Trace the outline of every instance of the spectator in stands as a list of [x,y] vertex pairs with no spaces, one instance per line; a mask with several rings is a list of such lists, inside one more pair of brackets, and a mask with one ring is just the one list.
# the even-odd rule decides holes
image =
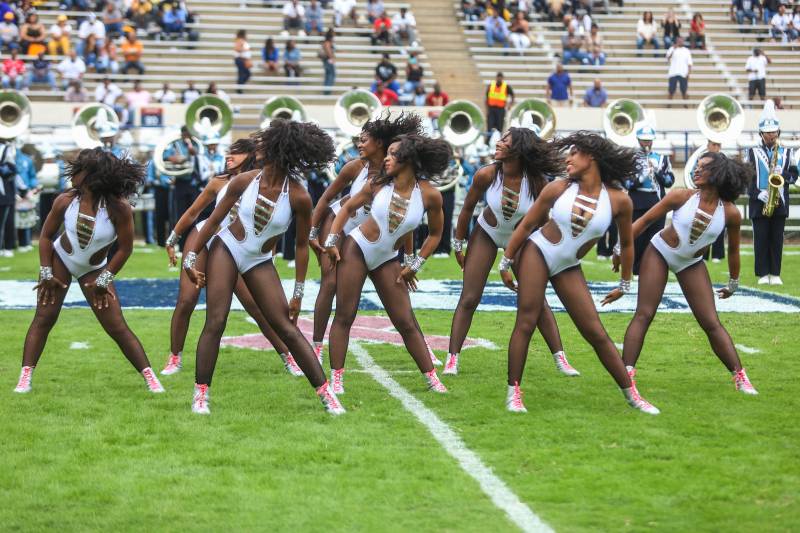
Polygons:
[[368,22],[372,24],[385,12],[383,0],[367,0],[366,10]]
[[284,32],[295,31],[301,31],[304,26],[305,8],[296,0],[290,0],[284,4],[282,9],[283,21],[283,28]]
[[547,80],[546,91],[546,97],[548,102],[557,107],[566,107],[573,101],[573,88],[571,84],[571,79],[569,75],[565,70],[562,64],[556,64],[556,71],[549,76]]
[[230,102],[230,98],[227,93],[223,90],[218,88],[216,82],[210,82],[205,93],[215,95],[227,102]]
[[[84,61],[87,67],[87,69],[92,68],[96,68],[97,56],[100,49],[96,43],[96,39],[94,35],[89,35],[85,42],[84,53],[81,57]],[[108,42],[114,42],[110,38]]]
[[748,77],[748,99],[752,101],[757,92],[762,102],[766,96],[766,73],[767,65],[771,63],[771,59],[759,48],[754,48],[752,54],[747,60],[745,66]]
[[505,47],[509,47],[509,30],[504,19],[496,14],[495,10],[489,10],[487,13],[488,15],[484,22],[486,40],[489,47],[493,47],[496,42],[501,44]]
[[587,63],[594,66],[601,66],[605,64],[606,60],[606,55],[599,46],[595,45],[587,59]]
[[569,64],[573,60],[583,64],[588,63],[589,55],[582,50],[584,40],[577,36],[573,26],[567,26],[567,32],[561,37],[562,45],[562,64],[565,65]]
[[373,24],[373,30],[371,40],[372,45],[375,46],[379,44],[388,45],[391,38],[392,21],[385,12],[382,12]]
[[62,79],[62,86],[67,87],[71,81],[81,81],[86,71],[86,65],[84,61],[77,56],[77,52],[73,49],[66,58],[65,58],[58,64],[57,69],[61,75]]
[[354,26],[358,26],[358,20],[356,8],[356,0],[333,0],[334,20],[334,25],[338,26],[342,25],[344,19],[349,18]]
[[169,83],[164,83],[161,88],[153,94],[153,99],[157,102],[163,104],[171,104],[177,102],[177,96],[170,88]]
[[88,101],[88,94],[85,88],[84,89],[80,80],[74,80],[69,82],[67,89],[64,95],[64,101],[69,102],[80,103]]
[[131,91],[127,92],[125,96],[128,108],[132,111],[148,105],[152,99],[152,95],[146,89],[142,87],[141,81],[136,80]]
[[600,78],[595,78],[593,85],[586,90],[583,101],[585,106],[590,107],[605,107],[608,99],[607,91],[603,87]]
[[504,127],[506,110],[512,106],[514,101],[514,92],[510,85],[504,79],[503,72],[497,72],[496,77],[489,85],[486,92],[487,118],[487,131],[490,136],[493,131],[504,132]]
[[374,93],[378,98],[382,105],[389,106],[395,105],[399,102],[399,97],[397,93],[389,88],[386,83],[380,82],[377,86]]
[[796,35],[794,28],[792,26],[792,16],[786,12],[786,7],[782,4],[778,7],[778,11],[772,18],[770,23],[772,40],[774,42],[779,41],[785,43],[793,41]]
[[531,46],[531,41],[529,35],[529,23],[525,18],[523,12],[518,11],[511,23],[510,28],[509,40],[514,48],[522,55],[524,50]]
[[2,46],[2,51],[7,52],[14,48],[19,48],[19,29],[14,21],[15,19],[13,12],[8,11],[3,15],[3,19],[0,23],[0,43]]
[[661,26],[663,30],[663,36],[664,48],[670,48],[675,43],[678,36],[680,36],[681,23],[680,21],[674,12],[673,8],[669,8],[661,22]]
[[57,90],[55,75],[52,71],[50,61],[45,58],[45,53],[40,53],[31,65],[31,69],[27,72],[24,83],[24,88],[27,89],[33,84],[47,84],[52,91]]
[[416,87],[412,96],[411,105],[419,107],[425,105],[426,97],[425,89],[423,84],[416,85]]
[[98,48],[104,46],[106,38],[106,34],[105,27],[101,21],[99,21],[94,13],[90,13],[88,17],[81,22],[78,29],[78,39],[76,43],[77,51],[79,56],[85,57],[87,45],[90,36],[93,36],[95,44]]
[[157,37],[163,30],[169,37],[169,32],[165,30],[166,26],[165,21],[170,22],[174,22],[178,17],[174,9],[170,9],[168,14],[166,9],[169,4],[164,4],[164,11],[161,15],[160,21],[158,11],[149,0],[139,0],[127,11],[127,16],[131,21],[134,27],[145,31],[148,37]]
[[24,54],[35,55],[47,50],[46,43],[46,31],[44,26],[39,20],[38,14],[34,13],[30,13],[27,17],[25,22],[20,29],[20,45]]
[[103,13],[103,23],[105,27],[106,34],[112,39],[122,34],[123,17],[121,11],[117,6],[115,2],[107,1]]
[[653,19],[653,15],[651,11],[645,11],[637,24],[637,49],[642,50],[646,44],[651,44],[654,50],[658,50],[660,46],[657,36],[657,29],[656,24]]
[[411,46],[416,46],[416,21],[414,15],[405,7],[401,7],[399,12],[392,17],[392,28],[395,44],[400,45],[405,41]]
[[50,39],[47,45],[50,55],[64,55],[68,54],[71,47],[70,40],[72,28],[69,23],[66,15],[60,14],[57,18],[57,22],[50,27]]
[[[247,83],[251,76],[252,60],[252,55],[250,47],[246,37],[246,30],[241,29],[237,31],[234,43],[234,61],[237,71],[237,85],[241,86]],[[241,94],[243,91],[241,87],[237,87],[237,93]]]
[[324,24],[324,11],[321,5],[315,0],[311,0],[309,7],[305,10],[305,31],[307,35],[322,35],[325,33]]
[[763,20],[765,24],[770,24],[775,14],[778,13],[780,5],[783,5],[784,0],[762,0],[761,3],[763,7],[762,12],[763,16]]
[[731,5],[731,20],[736,22],[740,25],[744,24],[746,18],[751,25],[755,25],[757,21],[761,19],[762,14],[755,13],[757,10],[763,12],[761,4],[759,0],[732,0]]
[[25,79],[25,64],[18,56],[18,51],[13,49],[10,56],[3,61],[2,66],[2,85],[4,89],[9,89],[13,84],[13,88],[17,90],[21,90]]
[[95,62],[95,69],[97,73],[108,73],[115,74],[119,73],[120,68],[116,43],[112,40],[108,39],[103,46],[99,48]]
[[485,2],[482,1],[478,2],[474,0],[462,0],[461,5],[461,9],[467,21],[479,21],[483,16],[485,12]]
[[95,100],[96,102],[105,104],[109,106],[113,106],[119,96],[123,94],[123,93],[119,86],[110,81],[107,77],[102,80],[102,82],[95,87]]
[[671,101],[677,87],[679,84],[683,100],[687,98],[688,82],[693,63],[690,50],[684,46],[684,41],[683,37],[678,37],[673,47],[668,50],[666,54],[666,58],[669,63],[668,84],[668,96]]
[[188,81],[187,88],[182,91],[181,96],[181,102],[185,104],[190,104],[200,96],[200,91],[196,89],[193,81]]
[[169,4],[165,4],[162,9],[161,26],[164,32],[168,34],[180,34],[184,33],[187,14],[185,10],[179,7],[177,9]]
[[425,102],[425,106],[446,106],[449,102],[449,97],[447,93],[442,90],[440,85],[438,82],[434,84],[433,89],[427,96]]
[[141,60],[143,52],[143,45],[137,38],[135,31],[129,31],[126,35],[126,37],[121,46],[121,51],[125,61],[122,72],[126,74],[132,69],[136,70],[139,75],[143,75],[145,70]]
[[335,59],[335,53],[334,38],[335,34],[333,28],[330,28],[326,33],[320,51],[319,56],[323,64],[324,74],[324,83],[325,89],[324,94],[329,95],[331,91],[330,88],[334,85],[336,76]]
[[268,73],[277,73],[279,58],[279,53],[272,37],[266,39],[264,47],[262,49],[262,68]]
[[290,39],[286,44],[283,58],[284,60],[284,72],[287,77],[299,77],[301,74],[301,68],[300,64],[301,58],[301,53],[293,39]]
[[403,88],[403,92],[409,94],[414,93],[417,87],[423,84],[424,69],[419,61],[417,52],[410,51],[405,73],[406,75],[406,82]]
[[375,92],[378,84],[383,83],[391,90],[396,93],[400,90],[400,86],[396,79],[397,77],[397,67],[390,61],[390,57],[388,53],[384,53],[381,60],[377,65],[375,69],[375,81],[372,85],[371,90]]
[[689,39],[691,49],[705,49],[705,23],[702,14],[696,12],[691,20]]
[[792,26],[794,33],[795,40],[800,40],[800,4],[796,4],[793,9],[792,16]]
[[599,26],[595,23],[592,23],[588,35],[584,36],[585,48],[586,53],[591,53],[595,48],[599,48],[602,52],[603,48],[603,39],[601,34],[599,30]]

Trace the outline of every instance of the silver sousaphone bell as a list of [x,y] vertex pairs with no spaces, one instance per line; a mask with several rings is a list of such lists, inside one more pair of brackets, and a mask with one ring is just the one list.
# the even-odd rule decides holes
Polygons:
[[359,135],[364,124],[378,116],[383,106],[375,95],[368,91],[361,89],[354,89],[341,95],[337,101],[334,108],[334,119],[339,129],[349,138]]
[[645,110],[639,103],[634,100],[628,99],[619,99],[610,103],[606,108],[603,115],[603,128],[608,139],[619,145],[629,147],[634,147],[639,146],[636,137],[636,131],[648,122]]
[[119,131],[120,125],[116,112],[108,105],[100,103],[93,103],[81,107],[75,114],[72,121],[72,136],[75,143],[80,149],[89,149],[103,146],[103,138],[114,136]]
[[541,139],[548,139],[552,137],[556,130],[556,117],[554,109],[546,101],[536,98],[530,98],[522,101],[514,106],[510,114],[509,123],[511,127],[520,127],[525,128],[538,129],[537,134]]
[[270,122],[275,119],[281,119],[299,121],[304,123],[307,119],[307,114],[303,105],[298,99],[292,96],[285,95],[283,96],[273,96],[265,103],[260,116],[260,128],[263,129],[269,126]]
[[[707,140],[713,142],[721,144],[724,150],[726,145],[730,148],[736,149],[738,140],[744,128],[745,117],[743,109],[737,100],[727,94],[712,94],[703,99],[696,109],[696,119],[698,127]],[[707,150],[707,146],[703,145],[693,152],[686,162],[684,168],[684,182],[686,187],[692,189],[696,188],[693,177],[694,171],[698,160]]]
[[0,139],[8,140],[17,138],[29,129],[31,118],[31,107],[30,102],[25,95],[15,90],[2,90],[0,93]]
[[443,108],[437,120],[439,129],[443,138],[455,147],[462,147],[467,146],[475,142],[483,132],[485,127],[485,120],[481,109],[472,102],[464,100],[458,100],[447,105]]

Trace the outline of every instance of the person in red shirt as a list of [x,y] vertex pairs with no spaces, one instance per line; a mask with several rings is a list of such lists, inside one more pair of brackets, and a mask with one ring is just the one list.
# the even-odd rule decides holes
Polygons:
[[376,88],[375,93],[382,105],[389,106],[397,104],[399,99],[398,94],[394,91],[390,89],[383,83],[379,83]]
[[5,89],[9,88],[13,83],[15,90],[21,90],[23,86],[25,67],[24,62],[18,58],[18,54],[17,49],[11,49],[11,57],[4,59],[2,66],[3,73],[2,80],[2,87]]
[[449,97],[446,92],[442,91],[439,83],[435,83],[432,92],[429,93],[426,98],[425,103],[426,106],[446,106],[449,102]]
[[373,47],[379,43],[383,43],[384,45],[388,45],[390,40],[390,30],[392,26],[391,20],[385,12],[382,12],[380,16],[375,21],[373,25],[373,34],[371,37]]

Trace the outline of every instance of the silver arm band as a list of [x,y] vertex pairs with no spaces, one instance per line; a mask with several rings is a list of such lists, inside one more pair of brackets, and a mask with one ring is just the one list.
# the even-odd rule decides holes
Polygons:
[[401,264],[401,266],[406,267],[410,267],[410,266],[413,262],[416,256],[415,254],[404,254],[403,256],[403,260]]
[[194,251],[189,251],[185,256],[183,261],[183,265],[184,269],[193,269],[196,263],[197,259],[197,255]]
[[292,297],[294,299],[300,299],[302,300],[304,293],[305,282],[298,282],[296,281],[295,283],[293,292]]
[[464,252],[463,251],[463,250],[467,243],[467,239],[453,239],[452,242],[452,246],[454,251],[458,253]]
[[631,280],[620,279],[619,285],[619,289],[623,294],[627,294],[630,293],[631,289]]
[[619,243],[617,243],[613,248],[613,254],[619,256],[621,256],[621,247]]
[[514,260],[510,258],[503,256],[500,261],[499,266],[498,268],[499,272],[506,272],[510,270],[512,265],[513,265]]
[[732,294],[736,292],[738,290],[739,286],[739,280],[737,279],[730,278],[728,281],[727,290]]
[[317,227],[312,227],[309,232],[308,240],[315,240],[318,238],[319,234],[319,228]]
[[109,271],[104,269],[98,276],[95,281],[95,285],[100,288],[107,289],[108,287],[114,279],[114,274]]
[[426,258],[419,256],[415,256],[410,263],[406,265],[410,270],[416,273],[420,271],[426,261]]
[[173,247],[178,243],[179,237],[174,231],[171,231],[171,232],[165,243],[166,247]]
[[325,249],[326,248],[332,247],[336,245],[339,239],[339,234],[331,233],[329,233],[325,240],[324,245]]
[[39,278],[41,281],[54,279],[53,278],[53,270],[51,266],[40,266],[40,273]]

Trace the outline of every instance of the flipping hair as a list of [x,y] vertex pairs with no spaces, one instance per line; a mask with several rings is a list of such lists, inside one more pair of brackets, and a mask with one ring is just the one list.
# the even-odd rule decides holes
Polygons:
[[[523,174],[527,177],[530,197],[536,197],[548,182],[548,176],[556,177],[563,174],[565,167],[563,159],[555,145],[540,138],[531,129],[514,127],[507,130],[511,136],[511,144],[508,154],[511,158],[519,159]],[[502,162],[498,161],[494,163],[497,170],[502,169]],[[496,173],[495,181],[500,179],[500,174]]]
[[335,158],[335,149],[331,136],[314,124],[280,119],[276,119],[271,122],[269,127],[255,134],[257,145],[255,152],[257,158],[273,165],[291,177],[300,180],[309,172],[324,170]]
[[614,187],[621,188],[623,183],[636,177],[638,173],[638,156],[636,150],[620,146],[597,134],[585,131],[578,131],[566,137],[557,139],[554,144],[557,149],[562,150],[574,147],[581,153],[591,156],[596,162],[603,183]]
[[722,153],[706,152],[699,157],[698,161],[706,159],[703,170],[707,177],[707,182],[716,189],[721,199],[728,202],[734,202],[739,196],[745,192],[754,175],[754,171],[752,167],[743,163],[737,159],[731,158]]
[[[417,178],[431,180],[436,176],[444,172],[452,158],[452,150],[449,143],[441,139],[433,139],[420,135],[414,134],[410,135],[403,135],[393,140],[392,143],[400,143],[395,153],[395,157],[400,164],[410,164]],[[376,185],[384,185],[390,182],[394,176],[387,175],[384,169],[375,179]]]
[[[139,186],[143,184],[145,172],[144,166],[133,161],[127,157],[119,158],[101,148],[82,149],[75,158],[66,162],[66,175],[70,180],[82,172],[87,172],[81,187],[88,189],[92,194],[96,209],[101,199],[105,200],[113,219],[118,214],[122,202],[127,200],[138,192]],[[69,191],[72,195],[79,195],[79,189],[74,188]]]
[[230,145],[228,152],[232,154],[246,154],[247,156],[239,166],[229,171],[229,174],[233,175],[253,170],[258,167],[257,163],[256,146],[256,141],[248,138],[243,138],[236,141]]
[[362,128],[362,134],[366,134],[377,142],[381,143],[384,152],[388,150],[388,146],[392,143],[393,140],[402,135],[422,135],[423,130],[421,117],[413,113],[402,113],[394,119],[391,119],[388,110],[380,118],[367,122]]

